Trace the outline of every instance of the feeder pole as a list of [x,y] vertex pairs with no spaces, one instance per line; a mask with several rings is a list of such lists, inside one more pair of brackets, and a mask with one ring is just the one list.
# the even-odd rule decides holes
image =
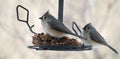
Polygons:
[[63,12],[64,4],[64,0],[59,0],[59,5],[58,9],[59,7],[58,12],[58,20],[62,22],[63,22]]

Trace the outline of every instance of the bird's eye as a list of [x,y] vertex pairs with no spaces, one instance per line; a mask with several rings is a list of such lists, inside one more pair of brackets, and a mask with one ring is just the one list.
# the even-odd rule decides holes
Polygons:
[[44,16],[44,20],[45,19],[48,17]]
[[89,27],[86,28],[89,30]]

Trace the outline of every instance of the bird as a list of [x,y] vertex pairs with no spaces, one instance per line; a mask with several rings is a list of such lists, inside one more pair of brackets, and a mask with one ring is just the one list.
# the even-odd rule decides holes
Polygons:
[[105,40],[101,35],[102,34],[98,33],[98,31],[93,27],[91,23],[89,23],[83,27],[83,37],[85,37],[89,43],[93,44],[94,45],[98,44],[99,45],[100,44],[108,47],[117,54],[118,54],[117,50],[116,50],[108,44]]
[[43,28],[45,32],[46,33],[51,36],[56,38],[60,38],[64,37],[64,35],[68,34],[79,37],[80,38],[82,38],[82,36],[75,34],[68,29],[62,22],[56,19],[53,15],[48,12],[50,11],[48,11],[45,13],[40,17],[38,18],[41,19],[41,23]]

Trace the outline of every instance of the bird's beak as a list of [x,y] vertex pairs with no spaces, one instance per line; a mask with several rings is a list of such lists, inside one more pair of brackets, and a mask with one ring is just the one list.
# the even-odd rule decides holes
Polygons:
[[85,30],[85,28],[81,28],[84,30]]
[[38,18],[41,19],[43,19],[43,17]]

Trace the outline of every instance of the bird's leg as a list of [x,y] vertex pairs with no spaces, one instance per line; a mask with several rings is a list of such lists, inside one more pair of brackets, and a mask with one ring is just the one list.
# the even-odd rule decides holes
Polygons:
[[85,48],[85,44],[84,40],[87,40],[82,38],[83,43],[82,46],[84,48]]
[[82,47],[85,48],[85,44],[83,42]]

